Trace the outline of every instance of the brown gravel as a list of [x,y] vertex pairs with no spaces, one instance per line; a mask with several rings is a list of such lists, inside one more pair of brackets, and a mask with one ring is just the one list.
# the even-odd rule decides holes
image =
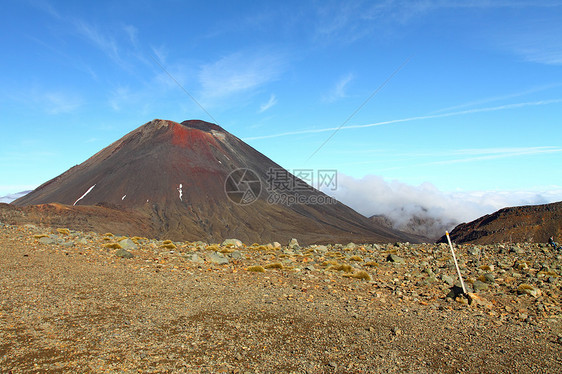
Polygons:
[[[512,252],[509,246],[483,247],[460,246],[458,255],[468,284],[473,284],[488,262],[497,281],[478,294],[484,302],[468,305],[462,297],[457,300],[444,298],[450,287],[440,277],[456,275],[446,248],[439,245],[332,246],[288,249],[251,246],[226,255],[229,264],[213,265],[209,256],[217,250],[231,252],[235,249],[198,243],[166,243],[136,238],[139,248],[130,250],[134,258],[122,258],[104,244],[118,242],[116,237],[30,226],[0,225],[0,371],[8,373],[46,372],[193,373],[437,373],[471,372],[476,373],[562,373],[562,313],[559,305],[561,256],[542,245],[521,244],[519,253]],[[329,260],[352,265],[351,274],[364,269],[373,280],[349,278],[344,271],[330,270]],[[539,297],[517,294],[517,288],[524,280],[541,290]],[[390,252],[405,258],[403,266],[385,261]],[[247,271],[248,266],[275,264],[262,272]],[[41,244],[39,234],[51,235],[56,244]],[[473,258],[465,253],[473,247],[485,252]],[[526,263],[501,270],[497,263]],[[193,253],[206,260],[200,264],[191,260]]]

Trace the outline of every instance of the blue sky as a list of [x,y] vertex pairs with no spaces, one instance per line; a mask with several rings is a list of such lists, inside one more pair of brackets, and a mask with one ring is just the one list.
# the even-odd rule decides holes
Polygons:
[[[562,1],[425,1],[285,1],[281,2],[171,1],[4,1],[0,16],[3,57],[0,61],[0,168],[0,195],[32,188],[76,165],[135,128],[157,117],[177,121],[200,119],[215,122],[288,169],[338,169],[343,190],[335,195],[365,214],[373,214],[387,197],[417,199],[421,202],[461,200],[480,207],[472,215],[488,212],[504,205],[562,201]],[[386,197],[364,196],[383,187]],[[200,103],[196,104],[179,85]],[[458,211],[471,210],[464,205]]]

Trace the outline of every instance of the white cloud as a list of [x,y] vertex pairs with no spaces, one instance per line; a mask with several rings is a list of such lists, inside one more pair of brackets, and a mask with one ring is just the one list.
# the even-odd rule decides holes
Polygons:
[[110,94],[109,103],[112,109],[116,111],[120,111],[123,105],[130,103],[133,99],[133,95],[127,87],[120,86],[111,90]]
[[551,34],[545,35],[539,35],[532,37],[522,38],[514,42],[510,43],[509,47],[517,54],[527,61],[537,63],[548,65],[562,65],[562,43],[556,31]]
[[[385,0],[381,1],[359,1],[347,2],[329,1],[319,2],[315,8],[312,17],[313,38],[315,42],[332,43],[337,42],[352,43],[365,38],[379,38],[394,34],[398,29],[439,12],[472,10],[480,13],[513,9],[520,12],[526,9],[541,9],[546,10],[553,9],[551,13],[555,14],[557,8],[562,7],[562,2],[557,0],[547,1],[525,1],[507,0],[503,1],[477,0]],[[557,61],[559,55],[545,55],[537,52],[534,57],[549,61]],[[552,38],[556,38],[560,33],[551,32]],[[443,18],[448,16],[444,13]]]
[[335,191],[325,190],[323,191],[367,217],[374,215],[384,215],[390,218],[399,226],[407,223],[413,216],[434,218],[447,229],[452,229],[457,223],[468,222],[508,206],[531,205],[562,201],[562,186],[546,186],[540,189],[524,191],[487,191],[443,192],[430,183],[413,186],[395,180],[386,182],[381,176],[370,175],[357,179],[338,172],[337,188]]
[[338,80],[335,85],[323,98],[324,101],[331,103],[338,100],[346,97],[346,89],[349,83],[354,79],[354,76],[351,72]]
[[9,203],[14,200],[25,195],[23,192],[31,191],[35,189],[38,185],[0,185],[0,202],[5,203]]
[[279,55],[263,53],[245,53],[239,52],[224,57],[215,62],[207,64],[202,66],[199,75],[199,80],[201,85],[202,91],[201,95],[204,101],[229,98],[234,95],[252,92],[256,89],[261,87],[279,78],[284,66],[283,58]]
[[464,103],[449,107],[440,109],[433,112],[430,114],[434,114],[446,112],[457,111],[463,108],[468,108],[485,104],[498,101],[502,101],[507,99],[511,99],[517,97],[524,96],[535,93],[540,92],[554,88],[560,87],[562,84],[558,83],[554,83],[535,87],[522,91],[504,95],[492,97],[489,97]]
[[428,164],[450,164],[470,162],[495,159],[536,155],[540,154],[557,153],[562,152],[562,148],[550,146],[541,146],[539,147],[530,147],[508,148],[479,149],[459,150],[453,153],[455,155],[465,156],[461,158],[450,159],[443,161],[435,161]]
[[7,100],[12,100],[21,104],[27,108],[31,108],[42,111],[50,115],[56,115],[74,112],[76,110],[83,105],[83,98],[78,94],[70,91],[54,90],[47,90],[39,88],[34,88],[26,90],[22,90],[18,92],[13,91],[9,94],[3,93],[2,96]]
[[164,46],[161,46],[157,47],[151,47],[151,52],[155,55],[157,59],[161,64],[166,65],[167,63],[168,50]]
[[84,21],[80,20],[75,20],[75,26],[78,32],[111,58],[113,60],[119,64],[123,64],[123,60],[121,59],[118,46],[116,40],[112,37],[106,34],[101,32],[97,27]]
[[45,109],[48,113],[53,115],[72,112],[82,105],[82,103],[80,98],[75,95],[72,95],[60,92],[48,92],[44,93],[42,98],[39,98],[39,100],[44,102]]
[[272,107],[277,104],[277,99],[275,95],[273,94],[272,93],[268,101],[260,106],[259,114],[260,113],[262,113],[266,111]]
[[135,27],[131,25],[126,25],[122,27],[124,28],[123,29],[128,36],[129,40],[133,46],[137,47],[138,45],[138,29]]

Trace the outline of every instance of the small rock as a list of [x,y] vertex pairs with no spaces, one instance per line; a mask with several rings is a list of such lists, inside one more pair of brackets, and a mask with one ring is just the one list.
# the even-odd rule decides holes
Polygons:
[[192,261],[192,262],[201,264],[205,262],[199,255],[194,253],[195,254],[193,254],[186,256],[188,260]]
[[209,262],[219,265],[224,265],[229,263],[229,262],[228,258],[223,255],[222,253],[218,252],[213,252],[209,254],[208,257]]
[[517,293],[520,294],[526,294],[534,297],[538,297],[542,295],[542,294],[541,290],[536,287],[532,285],[523,283],[517,289]]
[[518,254],[524,254],[525,252],[525,250],[517,246],[515,246],[510,248],[510,252],[512,252]]
[[402,264],[406,263],[405,262],[405,260],[397,255],[395,254],[389,254],[387,257],[387,261],[390,262]]
[[240,240],[236,239],[227,239],[223,241],[222,246],[231,246],[235,248],[239,248],[243,247],[243,243]]
[[287,247],[290,249],[294,249],[299,250],[300,248],[299,244],[297,240],[298,239],[292,238],[289,243]]
[[57,237],[53,235],[51,235],[47,237],[43,237],[37,240],[39,241],[39,242],[43,244],[52,245],[57,244]]
[[240,251],[236,250],[229,255],[231,259],[238,260],[242,260],[243,258],[242,253]]
[[119,243],[123,249],[128,250],[134,250],[138,249],[138,245],[132,240],[128,238],[119,241]]
[[491,273],[486,273],[481,277],[483,278],[482,280],[483,282],[491,284],[495,283],[495,278],[493,274]]
[[467,253],[468,251],[468,255],[473,256],[477,256],[481,253],[479,248],[477,247],[469,247]]
[[489,288],[488,284],[485,283],[479,280],[476,280],[473,284],[473,289],[476,291],[487,291]]
[[425,278],[421,281],[416,284],[418,286],[427,286],[437,281],[437,278],[434,276],[430,276],[426,278]]
[[486,300],[480,296],[475,293],[470,293],[470,292],[467,294],[468,298],[469,304],[475,306],[480,305],[490,309],[493,307],[492,303]]
[[453,286],[454,282],[454,278],[451,276],[443,274],[441,277],[442,281],[446,283],[447,285],[452,286]]
[[122,258],[126,258],[129,259],[134,257],[134,255],[130,252],[126,250],[121,248],[122,249],[118,249],[115,253],[115,255]]

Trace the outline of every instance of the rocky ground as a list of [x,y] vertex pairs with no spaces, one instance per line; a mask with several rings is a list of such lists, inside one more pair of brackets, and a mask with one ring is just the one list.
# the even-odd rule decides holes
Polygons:
[[42,372],[99,372],[272,373],[283,372],[306,373],[436,373],[476,372],[481,373],[562,373],[562,328],[561,289],[562,255],[541,244],[464,245],[455,247],[470,297],[458,295],[456,271],[447,244],[340,245],[300,247],[295,240],[287,245],[245,245],[235,240],[214,244],[161,241],[77,232],[61,228],[0,225],[0,370],[7,373]]

